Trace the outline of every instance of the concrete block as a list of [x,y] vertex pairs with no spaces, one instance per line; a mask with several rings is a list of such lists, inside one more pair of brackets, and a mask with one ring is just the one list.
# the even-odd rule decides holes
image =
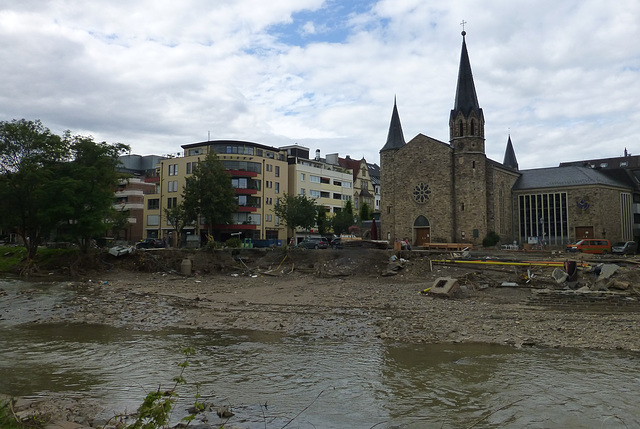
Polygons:
[[434,295],[451,298],[461,295],[461,289],[457,279],[449,277],[442,277],[435,280],[431,288],[430,293]]

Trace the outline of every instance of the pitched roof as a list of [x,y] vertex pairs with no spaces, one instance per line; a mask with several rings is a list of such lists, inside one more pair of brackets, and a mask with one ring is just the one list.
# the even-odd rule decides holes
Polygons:
[[391,150],[398,149],[406,144],[404,137],[400,120],[397,108],[397,104],[394,98],[394,106],[390,124],[389,129],[387,140],[381,151]]
[[503,163],[504,166],[518,170],[518,164],[511,140],[510,135],[509,135]]
[[454,108],[451,112],[451,117],[454,118],[460,111],[467,118],[472,111],[477,111],[480,117],[482,114],[482,109],[480,109],[475,88],[472,72],[465,39],[466,31],[462,32],[463,37],[462,50],[461,54]]
[[515,190],[523,190],[545,188],[553,188],[592,185],[603,185],[628,188],[630,186],[626,183],[615,179],[598,170],[584,167],[574,166],[566,167],[553,167],[519,171],[521,175],[516,182],[513,188]]

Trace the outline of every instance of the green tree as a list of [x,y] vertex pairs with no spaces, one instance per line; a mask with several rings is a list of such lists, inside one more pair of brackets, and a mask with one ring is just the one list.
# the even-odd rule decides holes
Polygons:
[[360,208],[359,213],[359,220],[362,221],[367,220],[371,220],[371,211],[369,205],[365,202],[363,202]]
[[294,230],[299,227],[306,230],[311,229],[316,223],[316,218],[318,214],[318,210],[314,199],[308,198],[303,195],[294,195],[286,194],[282,197],[278,198],[278,202],[273,211],[291,231],[293,236]]
[[68,141],[62,139],[43,126],[40,121],[29,121],[22,119],[9,122],[0,122],[0,202],[0,221],[4,228],[14,230],[22,239],[27,249],[29,259],[33,259],[44,238],[63,217],[66,211],[64,199],[60,197],[68,178],[61,174],[63,163],[69,160],[71,153]]
[[354,225],[354,221],[353,206],[351,200],[347,200],[342,210],[335,214],[332,219],[332,223],[334,234],[339,235],[348,232],[350,226]]
[[233,213],[237,211],[237,205],[235,197],[235,190],[229,175],[215,153],[211,150],[206,158],[195,166],[192,175],[186,178],[186,185],[183,192],[183,200],[187,218],[195,220],[200,216],[204,217],[211,233],[214,225],[231,223]]
[[189,217],[185,209],[184,202],[182,201],[170,208],[165,208],[164,211],[167,221],[173,228],[175,232],[175,243],[176,247],[180,247],[181,241],[181,234],[184,227],[196,219]]
[[316,226],[317,224],[319,234],[323,236],[328,232],[331,227],[330,219],[327,218],[327,211],[325,207],[321,205],[316,205],[317,212],[316,219]]
[[66,180],[66,184],[60,195],[66,202],[65,216],[68,233],[73,237],[83,253],[87,252],[93,239],[103,236],[110,227],[108,220],[117,216],[117,209],[113,208],[114,192],[123,176],[115,170],[119,163],[119,156],[130,148],[123,144],[108,144],[104,142],[98,143],[94,141],[92,137],[78,136],[72,136],[68,130],[63,137],[68,144],[72,153],[72,160],[63,166],[63,175]]

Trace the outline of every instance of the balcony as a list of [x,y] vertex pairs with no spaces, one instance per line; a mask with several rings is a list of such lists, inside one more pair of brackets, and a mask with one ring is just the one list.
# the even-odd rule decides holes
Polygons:
[[238,194],[243,195],[251,195],[259,193],[257,189],[242,188],[236,188],[235,191],[238,196]]
[[228,169],[230,170],[226,170],[229,175],[233,177],[257,177],[258,173],[257,172],[242,170],[234,170]]
[[224,230],[256,230],[258,229],[258,225],[252,224],[225,224],[223,225],[215,225],[214,227],[215,229]]
[[258,208],[257,207],[247,206],[238,206],[237,211],[237,212],[250,213],[257,212],[258,210]]

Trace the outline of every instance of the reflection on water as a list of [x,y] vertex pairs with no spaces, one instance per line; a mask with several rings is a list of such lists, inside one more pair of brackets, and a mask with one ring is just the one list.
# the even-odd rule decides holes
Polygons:
[[[51,285],[38,293],[39,297],[28,300],[16,292],[21,288],[32,289],[37,286],[5,283],[0,286],[9,292],[0,301],[0,392],[15,395],[45,394],[49,392],[72,392],[99,399],[106,408],[102,413],[106,417],[137,406],[146,393],[162,384],[168,387],[178,371],[176,364],[183,360],[179,349],[188,346],[198,350],[185,376],[188,381],[202,383],[200,391],[208,400],[218,404],[231,404],[236,414],[231,423],[249,428],[280,428],[304,409],[292,428],[392,428],[466,428],[479,421],[475,428],[619,428],[640,427],[640,401],[640,365],[637,354],[612,352],[524,349],[485,345],[386,345],[382,343],[344,343],[287,337],[269,333],[228,331],[176,330],[145,332],[94,325],[51,324],[47,325],[20,324],[15,320],[28,320],[36,305],[45,308],[67,298],[64,288]],[[184,409],[195,391],[183,391],[184,400],[177,409]]]

